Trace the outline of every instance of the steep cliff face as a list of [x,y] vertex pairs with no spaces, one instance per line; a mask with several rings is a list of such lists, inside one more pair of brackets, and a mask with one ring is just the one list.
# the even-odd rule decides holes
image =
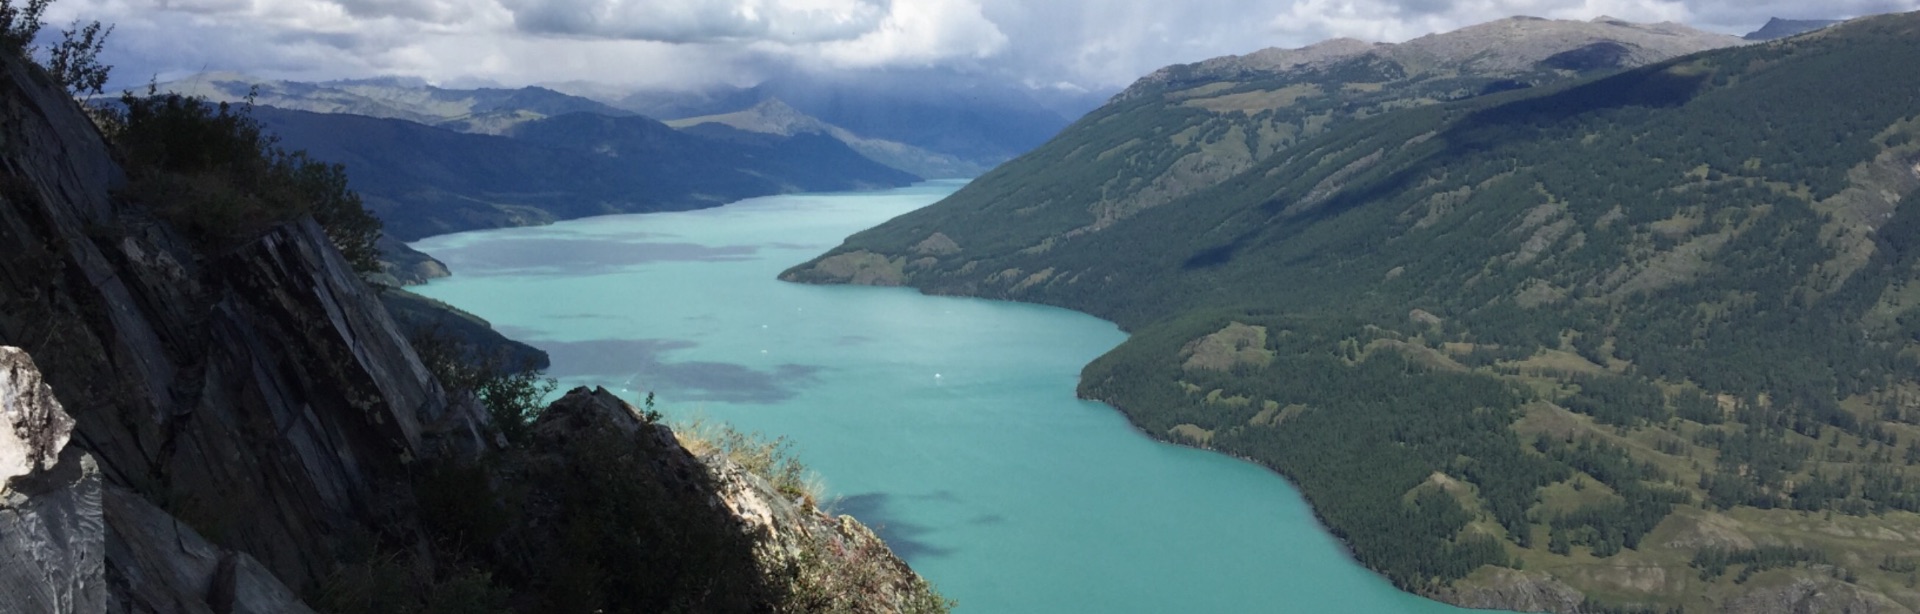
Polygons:
[[[431,604],[447,583],[475,589],[476,607],[643,611],[697,605],[699,611],[771,611],[790,602],[785,573],[754,556],[763,533],[730,511],[706,470],[666,433],[605,393],[586,412],[562,402],[540,422],[540,439],[529,446],[505,447],[471,394],[447,392],[422,363],[372,287],[363,282],[311,218],[285,223],[215,252],[184,237],[133,193],[95,125],[41,71],[15,58],[0,58],[0,274],[0,586],[0,612],[302,612],[302,595],[336,609],[394,611]],[[383,557],[405,557],[404,567],[377,579],[400,590],[341,597],[343,575]],[[593,538],[630,525],[646,528],[619,542]],[[501,511],[486,528],[471,523],[478,508]],[[578,609],[553,597],[583,595]],[[902,581],[922,582],[901,564]]]
[[127,489],[104,484],[94,458],[69,440],[74,423],[43,378],[31,357],[19,348],[0,346],[0,449],[29,451],[30,462],[0,469],[0,596],[0,612],[266,612],[296,614],[309,611],[294,594],[252,556],[213,545],[192,529]]
[[250,552],[296,587],[313,582],[337,557],[344,540],[364,538],[381,523],[392,487],[405,479],[404,462],[446,445],[475,447],[477,414],[449,404],[370,292],[311,220],[281,227],[228,254],[196,254],[177,233],[116,193],[122,177],[94,126],[68,98],[22,62],[7,61],[0,73],[0,186],[0,243],[19,250],[0,264],[0,344],[22,346],[42,363],[50,385],[73,411],[76,438],[95,456],[105,478],[155,502],[238,550]]

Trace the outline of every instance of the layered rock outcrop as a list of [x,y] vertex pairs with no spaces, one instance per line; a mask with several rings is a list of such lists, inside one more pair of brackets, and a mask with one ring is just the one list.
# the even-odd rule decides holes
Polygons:
[[[369,290],[311,220],[286,225],[225,254],[203,254],[131,198],[115,197],[125,182],[99,132],[74,103],[32,66],[10,59],[0,69],[0,243],[18,251],[0,262],[0,343],[23,347],[38,360],[51,387],[72,410],[75,436],[97,460],[103,477],[218,535],[218,541],[254,555],[277,575],[300,587],[313,582],[333,563],[343,542],[375,530],[405,473],[405,462],[447,446],[472,448],[478,413],[449,403]],[[402,535],[411,528],[383,528]]]
[[[697,611],[790,611],[789,575],[754,555],[764,530],[735,515],[714,488],[715,478],[670,435],[606,393],[569,395],[537,423],[535,442],[507,448],[471,394],[449,394],[429,371],[386,309],[310,217],[216,246],[189,240],[140,199],[93,122],[42,71],[16,57],[0,57],[0,276],[0,434],[0,612],[305,612],[301,596],[330,600],[347,572],[402,558],[404,568],[379,578],[400,587],[356,604],[376,612],[423,605],[452,585],[490,609],[650,611],[695,605]],[[923,583],[901,564],[899,581]]]

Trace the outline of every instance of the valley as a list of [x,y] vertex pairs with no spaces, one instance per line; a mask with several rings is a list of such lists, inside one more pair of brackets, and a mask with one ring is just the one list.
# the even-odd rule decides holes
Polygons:
[[[947,612],[1920,612],[1920,293],[1920,12],[1853,16],[1913,1],[1758,19],[1767,8],[1679,0],[1610,17],[1562,5],[1500,19],[1478,4],[1382,5],[1361,21],[1312,2],[1248,13],[1243,7],[922,2],[580,9],[483,0],[461,9],[403,1],[382,7],[83,6],[124,21],[46,28],[48,2],[0,6],[0,238],[14,249],[0,269],[0,612]],[[140,91],[105,93],[112,63],[157,66]],[[104,43],[124,25],[131,52]]]

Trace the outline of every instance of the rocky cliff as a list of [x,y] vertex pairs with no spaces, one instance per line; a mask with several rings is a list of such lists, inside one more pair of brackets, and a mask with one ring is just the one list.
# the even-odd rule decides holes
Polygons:
[[[484,609],[556,607],[541,597],[569,587],[533,584],[529,564],[578,564],[567,556],[522,556],[541,544],[508,538],[538,534],[513,523],[494,533],[499,540],[469,549],[450,547],[449,516],[426,513],[450,489],[495,508],[530,487],[521,476],[490,473],[508,452],[470,394],[449,394],[422,363],[371,287],[360,279],[311,218],[300,218],[215,251],[187,239],[130,190],[112,151],[92,121],[38,68],[11,57],[0,58],[0,246],[0,347],[0,397],[13,437],[0,437],[0,464],[8,468],[0,509],[0,611],[303,611],[299,597],[318,597],[337,610],[398,611],[432,603],[446,586],[474,587]],[[687,543],[638,542],[641,553],[613,552],[603,566],[606,587],[625,582],[622,564],[639,555],[659,569],[687,569],[682,587],[657,587],[656,598],[685,606],[685,587],[723,585],[697,573],[723,567],[745,570],[745,584],[772,589],[739,592],[709,611],[765,611],[783,604],[786,588],[752,557],[687,568],[691,558],[723,556],[725,551],[694,551]],[[665,536],[686,534],[683,524],[697,521],[720,540],[754,545],[757,534],[719,502],[708,477],[689,474],[678,488],[646,493],[637,500],[686,513],[652,516]],[[549,455],[547,485],[624,483],[626,474],[582,474],[580,452],[568,446]],[[341,596],[358,569],[403,559],[403,571],[378,575],[401,590]],[[619,511],[591,509],[588,500],[559,496],[548,510],[559,518],[591,518]],[[463,470],[479,488],[449,489],[439,477]],[[550,427],[553,438],[573,440],[562,427]],[[651,507],[621,521],[645,522]],[[581,603],[619,611],[640,606]],[[676,446],[641,453],[672,454]]]

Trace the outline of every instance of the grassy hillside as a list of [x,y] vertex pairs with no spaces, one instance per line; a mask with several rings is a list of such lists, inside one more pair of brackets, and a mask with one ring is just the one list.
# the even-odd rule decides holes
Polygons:
[[[1596,604],[1699,608],[1915,608],[1920,534],[1920,382],[1920,258],[1912,247],[1919,218],[1920,148],[1920,14],[1867,19],[1775,43],[1706,52],[1593,79],[1506,90],[1492,83],[1397,109],[1383,102],[1153,207],[1080,206],[1094,189],[1104,204],[1144,198],[1154,187],[1127,174],[1191,154],[1163,143],[1261,146],[1259,138],[1207,136],[1239,129],[1205,109],[1168,113],[1167,91],[1213,88],[1182,82],[1113,103],[1026,159],[1003,167],[954,198],[858,235],[787,279],[909,283],[927,290],[1065,305],[1118,321],[1135,336],[1084,371],[1081,394],[1113,403],[1151,433],[1256,459],[1290,476],[1359,559],[1407,589],[1475,605],[1520,607],[1515,584],[1571,595],[1554,609]],[[1380,82],[1392,67],[1371,61],[1330,63],[1316,91]],[[1301,81],[1214,89],[1278,92]]]

